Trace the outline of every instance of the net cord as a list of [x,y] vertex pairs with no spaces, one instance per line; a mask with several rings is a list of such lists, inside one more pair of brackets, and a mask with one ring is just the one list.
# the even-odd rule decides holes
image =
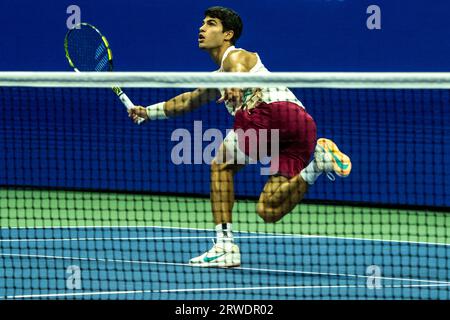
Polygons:
[[450,73],[428,72],[421,73],[369,72],[275,72],[268,74],[234,73],[188,72],[119,72],[109,73],[87,72],[82,73],[66,72],[0,72],[0,86],[23,87],[54,87],[107,88],[113,86],[136,88],[218,88],[278,87],[305,88],[371,89],[450,89]]

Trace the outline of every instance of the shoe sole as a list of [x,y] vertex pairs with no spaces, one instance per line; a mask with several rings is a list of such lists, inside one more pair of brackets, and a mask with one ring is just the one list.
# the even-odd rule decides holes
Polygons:
[[190,267],[191,266],[198,267],[203,267],[222,268],[229,268],[238,267],[241,265],[240,260],[240,255],[238,258],[230,259],[228,257],[228,262],[223,261],[214,262],[216,261],[209,262],[205,262],[201,261],[197,262],[189,262]]
[[321,138],[317,140],[317,145],[321,147],[324,152],[330,152],[333,165],[333,169],[336,174],[341,177],[346,177],[351,173],[352,165],[349,157],[340,151],[336,144],[332,141],[325,138]]
[[219,264],[196,264],[190,263],[189,266],[194,267],[211,268],[231,268],[240,267],[240,264],[231,264],[227,265]]

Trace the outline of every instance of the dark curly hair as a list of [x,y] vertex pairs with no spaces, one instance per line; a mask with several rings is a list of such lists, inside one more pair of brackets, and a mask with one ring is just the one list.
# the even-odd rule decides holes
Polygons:
[[220,20],[223,26],[223,32],[230,31],[230,30],[234,32],[233,37],[230,42],[234,45],[241,35],[242,33],[243,25],[242,21],[240,17],[234,10],[228,8],[217,6],[208,8],[205,12],[205,17],[208,16],[212,18],[216,18]]

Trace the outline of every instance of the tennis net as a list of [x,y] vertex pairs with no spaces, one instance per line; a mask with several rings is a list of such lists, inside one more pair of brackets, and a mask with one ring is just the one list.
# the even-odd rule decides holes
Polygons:
[[[450,299],[450,175],[445,162],[450,160],[450,93],[450,73],[274,73],[270,75],[190,73],[3,73],[0,78],[0,299],[132,299],[215,300],[250,299],[254,300],[323,299]],[[190,266],[189,260],[209,250],[216,235],[210,199],[211,162],[222,140],[233,126],[234,118],[213,93],[202,96],[205,106],[179,116],[135,125],[127,115],[127,111],[109,87],[120,85],[135,104],[146,106],[161,102],[196,88],[238,88],[256,98],[261,91],[286,92],[286,86],[300,101],[317,124],[317,136],[332,139],[351,159],[353,167],[349,177],[329,181],[324,174],[310,187],[302,202],[276,223],[264,221],[258,213],[257,204],[266,182],[271,178],[267,162],[250,163],[234,176],[233,234],[241,253],[241,266],[234,268],[202,268]],[[247,118],[258,113],[262,103],[254,103],[242,112]],[[281,133],[280,150],[287,149]],[[278,122],[281,131],[291,124]],[[217,181],[224,190],[227,181]],[[268,123],[255,123],[263,129]]]

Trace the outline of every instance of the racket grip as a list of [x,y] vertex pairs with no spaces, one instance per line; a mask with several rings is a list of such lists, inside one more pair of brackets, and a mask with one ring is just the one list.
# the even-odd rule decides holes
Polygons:
[[[122,92],[119,96],[119,98],[126,107],[128,110],[134,107],[134,105],[125,93]],[[136,123],[139,125],[145,121],[145,119],[139,117]]]

